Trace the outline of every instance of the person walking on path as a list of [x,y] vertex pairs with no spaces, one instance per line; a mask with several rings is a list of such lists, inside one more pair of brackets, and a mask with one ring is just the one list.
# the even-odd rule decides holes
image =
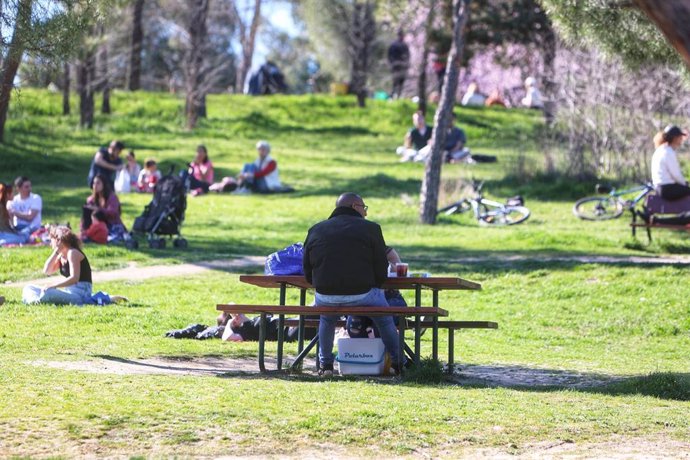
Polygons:
[[[318,223],[309,229],[304,245],[303,267],[306,279],[315,287],[315,302],[317,306],[388,306],[384,293],[380,288],[387,278],[388,261],[386,255],[386,246],[380,225],[366,219],[368,207],[360,196],[354,193],[344,193],[338,197],[335,208],[328,219]],[[321,315],[318,332],[320,345],[319,358],[321,376],[329,376],[333,374],[333,346],[336,323],[339,319],[337,315]],[[399,335],[392,316],[371,318],[379,330],[386,349],[390,354],[397,373]]]

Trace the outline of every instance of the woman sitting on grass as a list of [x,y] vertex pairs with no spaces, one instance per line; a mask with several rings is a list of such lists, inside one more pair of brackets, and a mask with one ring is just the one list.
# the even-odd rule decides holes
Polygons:
[[185,180],[189,176],[191,195],[196,196],[208,192],[210,186],[214,181],[214,172],[212,163],[209,158],[207,150],[204,145],[199,145],[196,151],[196,155],[194,159],[190,164],[186,175],[182,175]]
[[0,246],[5,245],[26,243],[28,239],[28,235],[19,233],[15,231],[11,224],[10,217],[7,208],[7,203],[12,200],[13,195],[12,190],[12,186],[4,183],[0,182]]
[[83,213],[81,225],[81,230],[84,234],[92,224],[92,214],[96,211],[102,211],[105,217],[106,224],[110,233],[118,233],[117,225],[124,233],[124,226],[121,217],[121,208],[119,200],[114,192],[111,188],[110,182],[99,174],[94,177],[92,185],[92,194],[86,199],[86,204],[83,208]]
[[81,249],[81,240],[67,226],[57,226],[50,229],[50,244],[53,252],[44,264],[43,272],[47,275],[51,275],[59,271],[64,278],[56,281],[45,287],[30,285],[25,286],[22,297],[23,302],[27,304],[42,303],[65,304],[72,304],[81,305],[85,303],[91,303],[92,283],[91,267],[87,258]]

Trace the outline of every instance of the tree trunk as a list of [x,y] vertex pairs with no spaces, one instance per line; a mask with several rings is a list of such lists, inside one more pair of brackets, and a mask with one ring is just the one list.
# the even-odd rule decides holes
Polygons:
[[15,26],[12,38],[7,55],[3,60],[1,80],[0,81],[0,143],[4,142],[4,130],[6,122],[14,79],[21,61],[25,45],[25,33],[29,31],[31,26],[32,0],[20,0],[18,5]]
[[349,49],[351,60],[350,92],[356,94],[359,107],[365,107],[367,91],[366,87],[369,57],[371,45],[375,36],[375,21],[373,15],[373,5],[367,0],[364,4],[356,3],[353,8],[352,22],[349,34]]
[[433,135],[431,141],[431,153],[425,164],[425,172],[421,190],[420,203],[420,221],[425,224],[434,224],[436,219],[444,146],[448,129],[452,123],[452,115],[455,100],[464,44],[464,30],[469,14],[469,6],[470,0],[453,0],[453,40],[447,63],[446,72],[444,79],[440,102],[434,117]]
[[542,80],[545,98],[544,105],[544,114],[547,124],[551,125],[554,122],[557,108],[556,104],[557,94],[557,84],[555,80],[555,68],[556,50],[557,46],[555,33],[550,23],[548,29],[543,32],[543,56],[544,74]]
[[685,62],[687,67],[690,68],[690,26],[690,3],[681,0],[669,1],[645,0],[633,0],[633,2],[661,31],[666,37],[669,42],[678,52]]
[[102,101],[101,114],[111,114],[110,99],[110,90],[108,70],[108,55],[107,44],[103,43],[100,47],[99,58],[99,75],[98,79],[100,84],[99,85],[102,91]]
[[[242,25],[240,28],[242,51],[242,59],[238,75],[236,87],[236,93],[243,93],[247,76],[252,66],[253,56],[255,45],[255,40],[260,20],[261,0],[255,0],[254,7],[254,12],[248,35],[246,32],[246,28]],[[243,21],[242,20],[238,13],[239,22]]]
[[68,62],[64,62],[63,67],[63,87],[62,91],[63,99],[63,115],[70,115],[70,87],[71,83],[70,74],[70,65]]
[[77,70],[77,82],[80,99],[80,125],[83,127],[92,128],[94,119],[94,91],[95,69],[95,59],[93,51],[89,50],[85,54],[81,61],[79,62]]
[[143,38],[143,14],[144,0],[135,0],[134,5],[132,20],[133,25],[130,52],[130,64],[128,80],[128,89],[131,91],[136,91],[140,89],[141,85],[141,57]]
[[425,114],[427,109],[426,81],[430,43],[429,38],[433,25],[434,12],[435,4],[435,0],[430,0],[429,7],[429,11],[424,29],[424,45],[421,62],[420,61],[417,93],[418,101],[418,110]]
[[187,92],[185,109],[188,129],[194,129],[200,116],[205,116],[205,98],[206,90],[204,86],[204,73],[202,68],[204,60],[204,54],[207,37],[207,31],[206,22],[209,4],[208,0],[193,0],[191,7],[191,19],[189,27],[190,45],[190,49],[187,57],[186,68],[186,86]]

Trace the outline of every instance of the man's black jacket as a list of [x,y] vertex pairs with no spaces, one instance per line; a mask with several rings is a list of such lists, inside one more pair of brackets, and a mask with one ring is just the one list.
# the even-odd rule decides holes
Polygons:
[[313,285],[318,293],[330,295],[343,295],[362,294],[375,287],[380,287],[386,279],[388,263],[386,257],[386,247],[380,226],[374,222],[368,221],[355,210],[348,207],[337,207],[328,219],[313,226],[309,231],[304,245],[303,266],[306,279]]

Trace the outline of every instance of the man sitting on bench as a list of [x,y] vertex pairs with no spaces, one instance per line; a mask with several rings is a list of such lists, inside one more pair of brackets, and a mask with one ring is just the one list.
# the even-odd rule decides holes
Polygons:
[[[336,200],[336,207],[328,219],[317,224],[310,228],[304,244],[303,267],[306,280],[315,287],[315,301],[317,306],[389,306],[380,287],[386,281],[388,262],[386,256],[386,245],[379,224],[365,220],[368,207],[359,195],[352,193],[344,193]],[[333,376],[333,346],[336,324],[339,319],[337,315],[321,315],[319,324],[320,360],[320,376]],[[385,346],[395,364],[394,369],[397,373],[399,335],[392,316],[371,317],[380,332]]]

